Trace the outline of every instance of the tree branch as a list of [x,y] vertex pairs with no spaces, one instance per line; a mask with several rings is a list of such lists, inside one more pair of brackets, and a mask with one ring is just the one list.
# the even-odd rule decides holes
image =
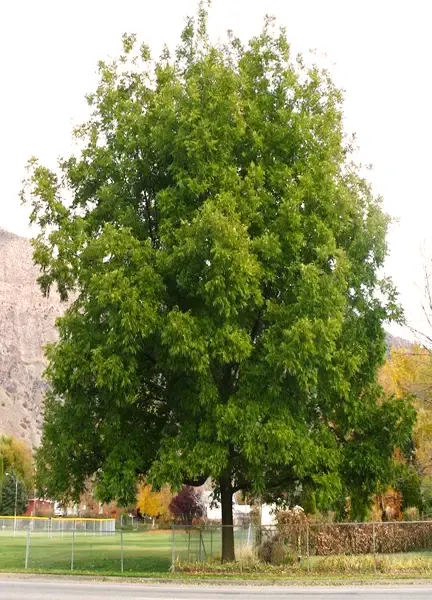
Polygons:
[[203,485],[207,480],[210,476],[207,474],[203,474],[193,479],[184,479],[183,482],[184,485],[195,487],[199,487]]

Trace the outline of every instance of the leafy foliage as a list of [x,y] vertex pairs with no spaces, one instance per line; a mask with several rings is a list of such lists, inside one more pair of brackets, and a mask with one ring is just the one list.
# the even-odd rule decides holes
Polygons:
[[409,440],[415,412],[402,400],[382,398],[375,374],[386,350],[382,321],[399,317],[392,284],[378,275],[386,254],[385,236],[388,220],[350,156],[353,147],[342,130],[342,96],[327,73],[292,56],[284,30],[276,31],[270,18],[259,35],[245,45],[231,35],[225,45],[211,45],[206,32],[207,14],[201,4],[197,19],[189,19],[174,57],[166,49],[158,61],[151,60],[148,47],[138,47],[134,36],[123,36],[123,55],[116,61],[99,63],[99,86],[87,99],[93,114],[76,132],[80,150],[51,170],[32,160],[22,198],[32,206],[31,220],[42,231],[34,242],[34,258],[43,270],[39,281],[44,294],[55,284],[62,298],[72,300],[67,311],[58,321],[59,341],[47,349],[50,391],[46,399],[43,441],[38,460],[41,482],[53,497],[79,496],[86,479],[96,474],[100,498],[132,501],[138,476],[144,474],[152,485],[200,484],[212,477],[222,497],[223,523],[232,522],[232,493],[239,489],[259,494],[266,490],[275,499],[300,482],[313,489],[318,507],[326,507],[346,492],[355,498],[361,513],[375,490],[390,478],[393,449]]
[[0,481],[6,472],[10,471],[17,474],[18,477],[23,480],[26,487],[30,489],[34,482],[34,470],[32,453],[29,447],[23,442],[11,436],[4,435],[0,435]]
[[421,510],[423,506],[421,486],[421,481],[418,473],[414,466],[404,463],[398,463],[397,468],[396,475],[399,489],[402,495],[403,502],[401,507],[404,509],[415,507]]
[[202,499],[202,494],[194,488],[190,486],[184,486],[179,492],[178,494],[173,497],[169,505],[170,512],[179,520],[186,525],[190,526],[194,520],[203,517],[205,513],[205,510]]
[[413,397],[417,415],[417,420],[413,433],[412,440],[405,457],[401,456],[396,463],[396,470],[395,475],[398,487],[403,495],[403,508],[416,507],[422,510],[423,506],[422,494],[427,496],[429,484],[428,478],[432,472],[432,390],[432,365],[430,349],[416,344],[392,351],[391,355],[379,372],[379,381],[386,391],[400,397],[409,394]]
[[0,483],[0,514],[6,516],[10,516],[15,514],[15,505],[16,507],[16,514],[21,515],[25,512],[28,502],[27,490],[23,481],[17,474],[10,472],[5,475]]
[[159,491],[153,491],[151,485],[145,483],[140,485],[138,492],[137,507],[142,515],[145,515],[151,517],[160,517],[168,514],[170,503],[172,496],[169,486],[165,486]]
[[[33,491],[34,479],[34,471],[32,454],[30,448],[23,442],[17,439],[12,436],[0,435],[0,514],[6,515],[13,515],[15,510],[15,496],[17,491],[16,505],[17,509],[17,514],[23,514],[27,506],[28,492]],[[16,489],[16,480],[18,484]]]

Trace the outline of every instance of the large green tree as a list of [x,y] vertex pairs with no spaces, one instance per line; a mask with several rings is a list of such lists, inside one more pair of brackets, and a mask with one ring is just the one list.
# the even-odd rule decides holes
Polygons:
[[[409,440],[414,412],[401,400],[384,400],[376,381],[376,369],[386,352],[382,322],[398,316],[392,285],[378,276],[385,257],[387,218],[351,159],[351,144],[343,135],[341,94],[327,73],[292,56],[284,31],[276,31],[268,18],[262,32],[245,46],[230,34],[225,45],[211,45],[206,32],[207,13],[201,5],[197,18],[188,20],[174,56],[167,50],[154,62],[146,45],[138,47],[134,36],[124,36],[122,57],[112,63],[100,62],[98,87],[88,98],[92,116],[77,131],[77,152],[52,171],[32,159],[23,196],[33,207],[31,220],[42,231],[34,242],[34,258],[43,271],[39,281],[45,295],[55,283],[62,298],[71,300],[65,315],[58,320],[59,341],[48,348],[50,392],[46,398],[43,440],[38,460],[41,478],[49,494],[62,498],[80,493],[88,477],[95,477],[101,499],[132,500],[140,473],[155,485],[196,485],[211,477],[221,500],[223,524],[232,525],[232,493],[238,489],[278,494],[299,484],[313,489],[319,506],[326,506],[344,493],[352,493],[361,509],[380,485],[390,478],[393,449]],[[223,528],[223,558],[234,559],[232,527]]]

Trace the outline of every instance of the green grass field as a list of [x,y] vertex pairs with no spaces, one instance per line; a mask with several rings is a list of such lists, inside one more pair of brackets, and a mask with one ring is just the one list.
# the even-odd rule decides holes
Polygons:
[[[70,533],[64,535],[54,534],[51,538],[45,533],[33,533],[31,537],[28,562],[28,569],[46,571],[71,571],[72,546],[73,544],[73,569],[79,571],[86,571],[120,573],[121,569],[121,539],[120,534],[101,536],[84,535],[83,533],[76,534],[74,541]],[[171,564],[171,532],[156,532],[152,533],[123,533],[123,556],[124,572],[149,573],[167,573]],[[0,571],[22,570],[25,566],[26,544],[26,534],[20,532],[15,539],[11,534],[0,534]]]
[[[46,532],[32,532],[30,540],[28,562],[28,572],[70,573],[73,554],[73,572],[97,575],[155,576],[167,577],[172,561],[172,531],[157,531],[117,533],[110,535],[97,535],[77,533],[73,539],[72,533],[54,533],[50,538]],[[257,563],[244,544],[244,540],[236,539],[237,558],[241,562],[236,565],[223,565],[216,559],[220,552],[220,534],[211,535],[206,531],[201,536],[193,531],[190,538],[183,529],[174,531],[174,558],[184,564],[180,569],[187,577],[201,574],[205,576],[242,574],[253,578],[261,576],[274,578],[296,576],[307,577],[312,575],[323,576],[330,574],[348,575],[365,573],[398,574],[408,573],[425,576],[432,576],[432,552],[420,552],[391,555],[375,555],[312,557],[308,563],[304,556],[300,563],[275,567]],[[19,531],[14,539],[11,531],[0,533],[0,572],[23,571],[25,566],[27,536],[25,531]],[[123,536],[123,571],[121,571],[121,540]],[[212,554],[213,560],[200,563],[200,558],[209,558]]]
[[[169,531],[149,531],[124,532],[122,537],[118,530],[115,534],[105,535],[77,532],[74,539],[71,532],[53,532],[52,537],[46,532],[31,532],[28,561],[28,571],[71,571],[73,553],[73,570],[112,574],[121,572],[121,541],[123,536],[123,572],[141,574],[167,574],[172,563],[173,551],[173,532]],[[193,531],[189,537],[183,528],[174,530],[174,560],[194,562],[206,557],[220,555],[220,532],[213,535],[209,531],[200,536],[198,531]],[[25,566],[27,531],[19,531],[14,538],[11,531],[0,531],[0,571],[22,570]]]

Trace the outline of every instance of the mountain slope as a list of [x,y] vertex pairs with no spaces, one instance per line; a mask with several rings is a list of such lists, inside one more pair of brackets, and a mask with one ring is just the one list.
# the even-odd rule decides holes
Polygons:
[[41,418],[41,406],[44,388],[42,373],[45,365],[43,351],[45,344],[55,339],[55,319],[64,310],[59,300],[54,294],[47,299],[43,298],[36,282],[39,273],[38,268],[33,265],[31,241],[0,229],[0,433],[12,434],[33,446],[38,443],[40,436]]

